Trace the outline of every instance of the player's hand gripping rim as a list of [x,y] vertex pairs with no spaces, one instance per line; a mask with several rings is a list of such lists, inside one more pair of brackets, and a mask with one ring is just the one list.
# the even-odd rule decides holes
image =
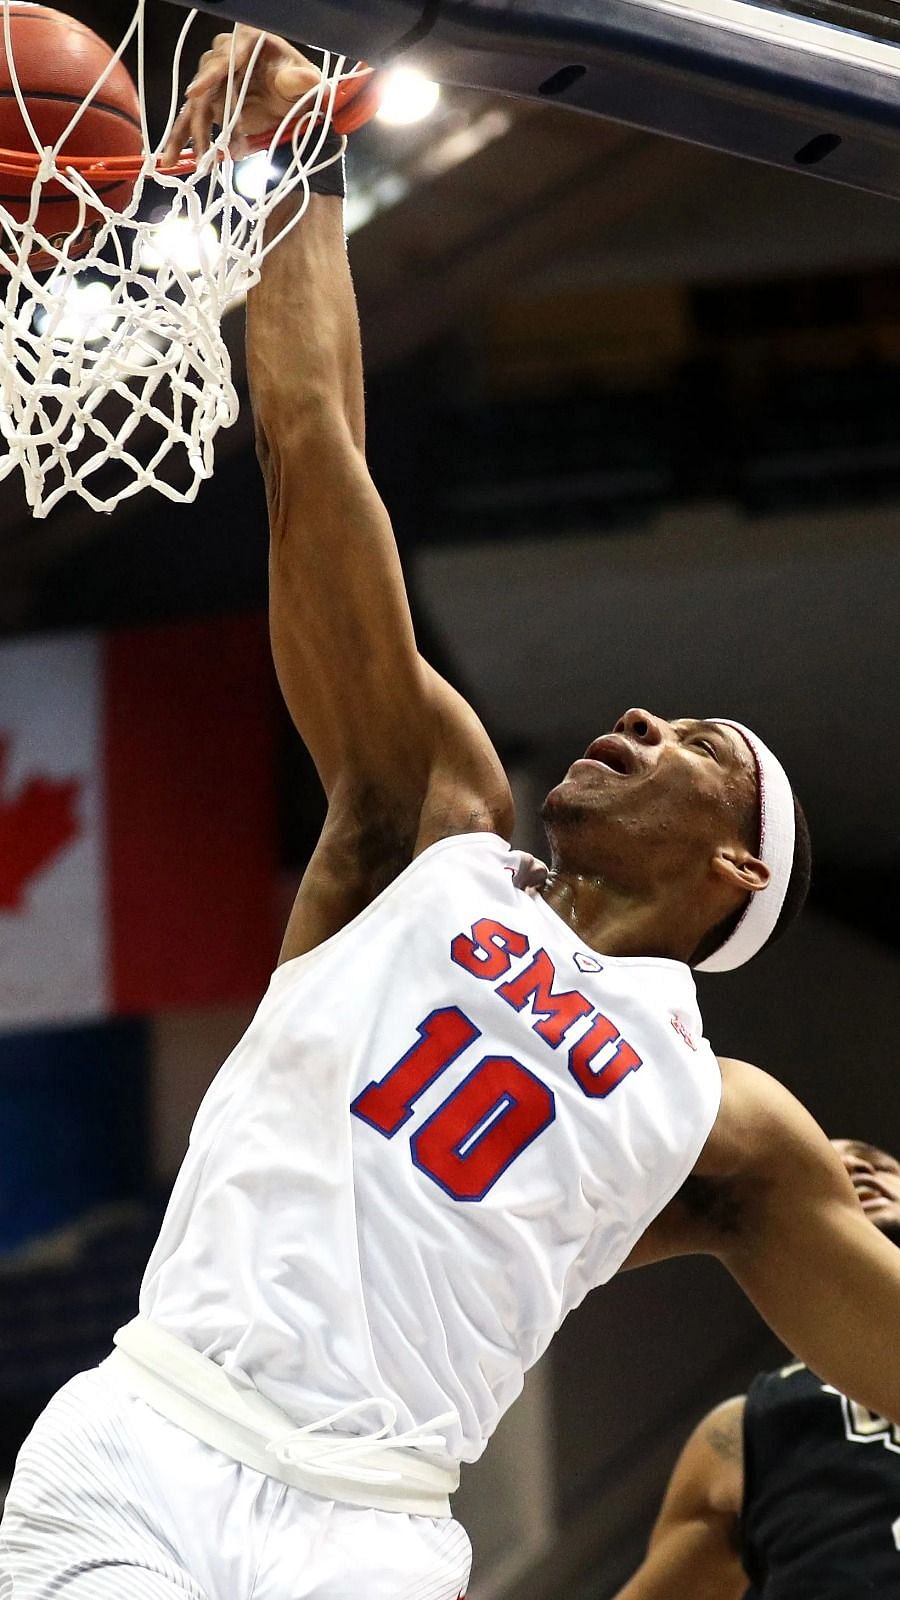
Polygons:
[[202,57],[196,75],[187,88],[185,102],[174,124],[161,157],[162,166],[175,165],[185,145],[191,144],[195,160],[201,160],[212,144],[214,126],[221,127],[244,95],[235,132],[230,141],[230,152],[236,160],[259,148],[259,136],[273,133],[295,106],[306,96],[313,100],[322,78],[317,68],[287,42],[246,25],[240,25],[231,33],[220,33]]

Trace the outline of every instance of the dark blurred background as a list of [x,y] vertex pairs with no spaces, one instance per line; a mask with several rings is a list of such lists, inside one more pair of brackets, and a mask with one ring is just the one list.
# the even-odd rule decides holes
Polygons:
[[[395,520],[423,649],[474,701],[511,769],[520,805],[519,843],[539,848],[538,803],[575,753],[633,703],[671,715],[733,715],[757,727],[783,757],[809,815],[816,859],[811,905],[800,931],[741,975],[702,980],[701,1001],[715,1047],[769,1068],[803,1098],[831,1134],[860,1135],[900,1151],[898,897],[900,494],[900,233],[893,203],[549,108],[455,92],[413,127],[370,126],[351,145],[348,218],[367,360],[370,465]],[[34,523],[12,478],[0,501],[0,838],[51,761],[16,770],[3,685],[61,670],[53,646],[93,651],[115,688],[116,748],[99,743],[130,775],[107,831],[115,973],[90,1001],[49,974],[23,998],[7,976],[32,888],[0,884],[0,1479],[9,1477],[20,1440],[57,1385],[107,1352],[112,1331],[133,1314],[138,1283],[201,1094],[245,1025],[277,947],[278,927],[322,819],[318,787],[260,660],[266,590],[266,521],[247,408],[218,445],[216,474],[191,508],[140,495],[106,519],[75,502]],[[681,1262],[617,1281],[573,1315],[459,1498],[480,1558],[475,1600],[604,1600],[637,1557],[672,1457],[694,1420],[778,1354],[773,1342],[723,1274],[706,1262]],[[180,917],[190,907],[180,938],[210,956],[181,987],[160,961],[137,979],[131,968],[149,928]],[[179,841],[155,875],[152,911],[139,897],[141,807],[166,811]],[[179,736],[190,741],[217,841],[189,848],[198,821],[178,822],[188,785],[169,782]],[[162,105],[180,10],[154,7],[153,82]],[[80,0],[76,12],[110,39],[121,25],[120,0]],[[198,737],[166,666],[214,708]],[[224,959],[212,917],[254,929]],[[39,900],[66,850],[63,835],[33,877]],[[238,385],[244,392],[241,311],[227,319]]]

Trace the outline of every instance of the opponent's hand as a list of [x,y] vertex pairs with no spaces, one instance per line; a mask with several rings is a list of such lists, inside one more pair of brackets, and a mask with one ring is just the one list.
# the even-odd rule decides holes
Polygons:
[[233,104],[242,89],[252,57],[260,37],[265,39],[255,64],[237,128],[229,148],[236,158],[248,153],[250,137],[272,131],[303,96],[318,87],[320,71],[288,42],[246,25],[239,25],[232,33],[220,33],[202,57],[195,77],[187,89],[185,103],[176,120],[161,157],[161,165],[174,165],[188,141],[197,160],[209,149],[214,124],[222,125],[233,49],[234,67]]

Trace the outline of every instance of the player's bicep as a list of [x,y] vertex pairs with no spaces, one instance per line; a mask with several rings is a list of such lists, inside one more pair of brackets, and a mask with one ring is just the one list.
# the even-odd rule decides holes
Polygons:
[[484,829],[508,838],[512,829],[512,797],[500,761],[473,710],[430,668],[422,663],[436,729],[434,766],[423,801],[416,792],[364,777],[352,769],[333,780],[324,829],[300,886],[288,924],[280,958],[282,962],[307,953],[340,930],[371,903],[423,849],[441,837]]

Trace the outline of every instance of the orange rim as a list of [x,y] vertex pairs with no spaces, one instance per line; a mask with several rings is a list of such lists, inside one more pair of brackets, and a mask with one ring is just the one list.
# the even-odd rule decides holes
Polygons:
[[[335,92],[331,126],[342,135],[349,135],[370,120],[379,109],[383,76],[373,69],[364,68],[353,76],[341,80]],[[61,162],[63,169],[79,173],[90,183],[91,178],[106,179],[136,180],[145,168],[145,159],[132,156],[110,156],[66,155]],[[39,173],[42,157],[35,151],[21,151],[0,147],[0,174],[34,180]],[[187,176],[197,168],[192,152],[185,150],[175,164],[155,169],[163,176]],[[265,150],[272,144],[273,131],[247,140],[251,152]],[[298,127],[310,120],[306,116],[286,132],[281,143],[291,142]]]

